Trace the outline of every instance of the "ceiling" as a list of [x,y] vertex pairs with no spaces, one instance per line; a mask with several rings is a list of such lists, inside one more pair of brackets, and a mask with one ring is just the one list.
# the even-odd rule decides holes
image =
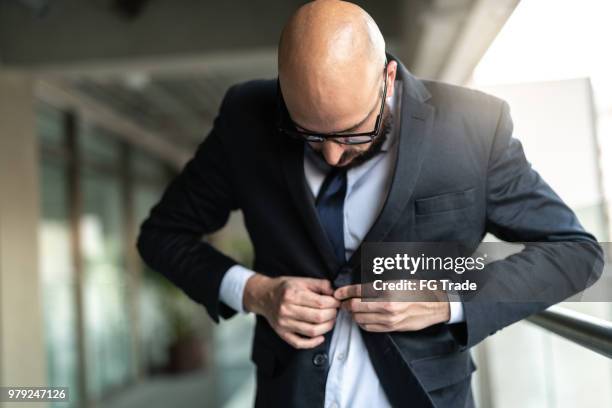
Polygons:
[[[211,126],[222,97],[231,84],[254,78],[273,78],[276,74],[276,42],[284,21],[302,1],[237,0],[232,2],[185,0],[169,2],[134,0],[0,0],[0,67],[30,71],[57,82],[74,95],[107,107],[120,117],[163,138],[169,143],[189,151],[205,137]],[[461,58],[452,52],[462,48],[462,35],[470,25],[483,24],[474,20],[475,13],[484,14],[486,20],[492,10],[505,17],[498,20],[495,35],[519,0],[388,0],[384,1],[356,1],[374,17],[387,41],[388,49],[400,58],[410,70],[418,76],[441,79],[451,60]],[[484,36],[480,48],[484,51],[492,39]],[[466,49],[479,49],[471,39]]]
[[125,117],[129,117],[143,127],[172,137],[174,142],[189,147],[202,140],[209,129],[217,112],[219,104],[227,88],[244,78],[222,72],[211,72],[200,74],[180,75],[176,77],[152,77],[134,74],[116,79],[76,79],[71,81],[72,86],[79,92],[111,107]]

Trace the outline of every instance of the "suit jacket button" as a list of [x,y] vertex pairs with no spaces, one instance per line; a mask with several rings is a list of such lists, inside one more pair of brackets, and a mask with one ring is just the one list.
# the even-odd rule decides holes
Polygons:
[[314,355],[313,360],[312,360],[314,365],[318,367],[324,366],[327,363],[328,357],[326,353],[318,353]]

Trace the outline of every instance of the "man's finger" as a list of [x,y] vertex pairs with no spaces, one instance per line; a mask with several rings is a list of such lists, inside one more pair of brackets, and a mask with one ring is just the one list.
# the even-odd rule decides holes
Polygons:
[[385,302],[381,302],[365,301],[359,298],[352,298],[343,301],[341,307],[345,310],[355,313],[369,312],[370,313],[389,313],[388,308],[385,304]]
[[296,295],[295,299],[291,299],[290,303],[308,307],[320,309],[337,308],[340,306],[340,301],[331,296],[326,295],[322,295],[312,292],[308,290],[300,290]]
[[279,321],[279,325],[281,325],[283,329],[292,332],[311,338],[317,337],[322,335],[328,332],[333,328],[334,322],[333,320],[320,324],[313,324],[299,321],[291,319],[286,319],[288,320]]
[[281,337],[289,344],[295,348],[300,349],[308,349],[313,348],[321,344],[324,340],[324,336],[320,336],[312,338],[308,338],[302,337],[294,333],[286,331],[281,333]]
[[303,278],[302,280],[308,288],[317,293],[325,295],[332,295],[334,291],[330,281],[326,279],[307,278]]
[[365,324],[375,324],[384,326],[388,328],[391,327],[399,322],[401,318],[397,316],[387,314],[379,313],[370,313],[367,312],[363,313],[353,313],[352,317],[355,322],[360,325]]
[[331,308],[321,309],[297,305],[289,304],[285,309],[284,317],[294,318],[293,319],[310,323],[324,323],[331,320],[334,320],[337,314],[337,308]]
[[355,297],[361,297],[361,284],[357,284],[353,285],[348,285],[337,289],[334,293],[334,297],[339,300],[342,300]]
[[377,324],[364,324],[362,325],[358,325],[364,330],[370,332],[387,332],[391,331],[388,327],[383,325]]

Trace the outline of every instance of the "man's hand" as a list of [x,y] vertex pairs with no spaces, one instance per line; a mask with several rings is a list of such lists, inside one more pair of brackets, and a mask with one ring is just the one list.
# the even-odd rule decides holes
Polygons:
[[333,327],[340,302],[332,296],[333,290],[329,281],[322,279],[291,277],[283,277],[271,278],[261,274],[255,274],[247,281],[244,292],[243,301],[245,309],[265,317],[277,334],[293,347],[302,349],[315,347],[324,341],[324,334],[330,331]]
[[429,302],[425,301],[413,302],[401,301],[361,301],[361,284],[343,286],[334,292],[334,297],[342,302],[342,308],[352,313],[354,321],[362,328],[367,331],[376,332],[409,331],[416,331],[438,323],[447,322],[450,318],[450,307],[445,292],[430,293],[439,301]]

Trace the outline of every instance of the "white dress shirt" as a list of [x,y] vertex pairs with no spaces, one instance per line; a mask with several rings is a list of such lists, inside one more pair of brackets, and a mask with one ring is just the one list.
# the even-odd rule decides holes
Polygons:
[[[347,173],[347,188],[344,205],[344,234],[345,254],[347,261],[359,246],[380,212],[388,193],[397,156],[398,146],[398,134],[402,86],[400,81],[396,81],[394,96],[388,98],[389,107],[394,111],[394,124],[379,153],[369,160],[358,166],[349,169]],[[364,407],[391,407],[374,370],[358,326],[352,319],[350,313],[341,309],[337,315],[328,355],[330,364],[325,391],[325,408]],[[244,312],[242,298],[247,279],[255,272],[237,264],[227,271],[220,285],[220,300],[239,312]],[[306,180],[315,198],[330,167],[320,156],[305,144],[304,169]],[[463,307],[460,301],[450,301],[450,324],[463,321]]]

